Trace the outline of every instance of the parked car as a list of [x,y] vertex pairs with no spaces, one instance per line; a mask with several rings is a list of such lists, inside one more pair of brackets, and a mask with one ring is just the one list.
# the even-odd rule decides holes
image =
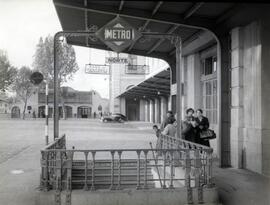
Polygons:
[[119,113],[114,113],[114,114],[107,116],[105,116],[101,117],[101,121],[104,122],[123,122],[127,121],[127,120],[126,116],[123,115]]

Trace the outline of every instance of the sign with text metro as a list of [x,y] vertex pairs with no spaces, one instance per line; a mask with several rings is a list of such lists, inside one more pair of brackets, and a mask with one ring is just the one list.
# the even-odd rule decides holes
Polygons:
[[121,17],[117,17],[111,21],[104,26],[96,32],[96,36],[114,51],[118,53],[124,50],[125,49],[142,36],[142,34],[140,33],[123,19]]

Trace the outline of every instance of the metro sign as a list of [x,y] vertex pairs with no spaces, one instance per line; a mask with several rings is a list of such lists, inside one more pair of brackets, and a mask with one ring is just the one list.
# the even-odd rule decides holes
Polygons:
[[136,30],[136,29],[131,26],[123,19],[119,17],[117,17],[111,21],[104,26],[96,32],[96,36],[114,51],[118,53],[122,51],[126,48],[130,46],[131,44],[142,36],[143,35]]

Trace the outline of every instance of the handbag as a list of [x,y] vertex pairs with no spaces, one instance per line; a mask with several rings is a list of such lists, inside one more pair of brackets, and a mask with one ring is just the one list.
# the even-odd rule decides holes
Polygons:
[[217,138],[216,137],[216,135],[214,131],[210,129],[206,129],[208,130],[201,131],[200,134],[200,138],[205,140],[209,140]]

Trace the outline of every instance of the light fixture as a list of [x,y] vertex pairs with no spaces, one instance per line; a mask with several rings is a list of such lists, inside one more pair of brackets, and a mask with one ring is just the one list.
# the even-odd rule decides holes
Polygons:
[[159,90],[157,93],[159,96],[161,94]]

